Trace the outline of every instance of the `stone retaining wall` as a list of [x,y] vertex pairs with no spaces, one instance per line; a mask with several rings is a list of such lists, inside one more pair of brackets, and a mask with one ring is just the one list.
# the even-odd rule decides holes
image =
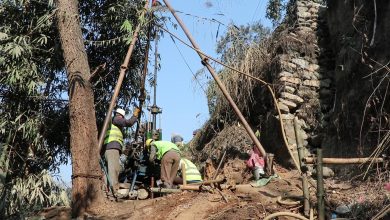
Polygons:
[[[273,55],[274,59],[271,65],[271,77],[275,86],[278,99],[278,104],[282,114],[282,118],[285,124],[286,135],[295,157],[297,158],[295,135],[293,127],[293,118],[297,115],[301,128],[299,132],[304,141],[304,146],[309,151],[320,144],[320,135],[322,128],[326,125],[329,111],[331,110],[334,93],[332,89],[332,77],[333,61],[329,58],[331,53],[327,48],[327,30],[325,13],[325,7],[313,1],[297,0],[294,5],[292,12],[286,21],[288,29],[280,30],[276,30],[275,42],[272,46],[277,48]],[[282,141],[280,133],[277,139],[274,133],[278,130],[279,124],[279,117],[276,110],[268,115],[263,133],[262,139],[269,151],[283,156],[278,158],[289,158]]]

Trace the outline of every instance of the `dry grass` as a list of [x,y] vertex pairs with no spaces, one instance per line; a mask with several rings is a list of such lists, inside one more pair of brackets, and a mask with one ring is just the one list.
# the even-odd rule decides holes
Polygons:
[[[243,76],[235,71],[225,68],[219,74],[222,82],[226,87],[229,93],[239,108],[245,115],[250,116],[252,104],[255,100],[253,96],[253,89],[260,84],[248,78]],[[260,44],[253,44],[244,49],[245,51],[243,60],[228,61],[226,64],[234,68],[247,73],[253,76],[261,78],[265,78],[265,71],[268,66],[270,58],[267,49],[268,42],[266,40]],[[212,116],[226,121],[232,121],[234,114],[226,99],[214,81],[210,83],[208,90],[208,97],[212,104]]]

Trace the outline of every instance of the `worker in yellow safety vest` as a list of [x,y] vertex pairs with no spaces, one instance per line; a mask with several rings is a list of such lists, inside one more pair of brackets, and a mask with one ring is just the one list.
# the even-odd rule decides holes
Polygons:
[[122,130],[125,127],[130,127],[138,120],[138,116],[140,112],[140,108],[134,108],[132,117],[130,119],[126,119],[125,116],[126,113],[125,110],[118,108],[115,112],[115,114],[110,126],[106,133],[104,144],[105,154],[105,158],[107,162],[108,174],[110,183],[113,187],[115,194],[119,188],[118,182],[118,178],[120,170],[120,156],[122,149],[124,146],[124,140]]
[[145,144],[149,152],[149,161],[153,164],[156,159],[161,161],[161,168],[160,172],[162,184],[162,187],[167,188],[173,188],[173,181],[177,174],[178,169],[180,160],[180,151],[178,147],[174,143],[167,141],[155,141],[152,139],[147,139]]
[[200,173],[198,169],[194,163],[189,160],[185,158],[181,158],[179,167],[179,171],[181,171],[181,176],[177,176],[174,181],[175,184],[183,184],[183,180],[184,174],[185,172],[186,183],[194,183],[201,182],[203,181]]

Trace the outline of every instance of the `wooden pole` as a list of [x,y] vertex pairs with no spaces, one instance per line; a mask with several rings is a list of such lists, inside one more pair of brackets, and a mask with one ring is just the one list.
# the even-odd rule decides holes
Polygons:
[[186,171],[186,167],[184,163],[180,166],[182,166],[182,172],[183,182],[183,186],[186,187],[187,185]]
[[202,64],[206,67],[214,79],[216,83],[231,106],[245,129],[252,140],[263,156],[266,156],[266,152],[260,142],[257,138],[252,129],[244,117],[227,90],[225,86],[222,82],[218,75],[209,63],[207,58],[201,51],[200,53],[200,48],[183,22],[177,14],[170,4],[168,0],[163,0],[165,4],[177,21],[187,37],[193,46],[193,47],[197,49],[196,51],[201,59]]
[[299,130],[298,119],[296,116],[294,119],[294,126],[296,141],[298,150],[298,154],[300,166],[300,170],[302,171],[301,175],[303,192],[304,200],[304,215],[309,218],[310,210],[310,202],[309,200],[310,198],[308,186],[307,174],[304,162],[303,163],[302,159],[304,156],[304,148],[302,142],[301,135],[299,134]]
[[[141,23],[139,23],[136,28],[133,35],[132,40],[128,49],[125,59],[120,68],[120,71],[118,81],[116,85],[115,86],[114,93],[111,99],[111,100],[100,134],[98,141],[98,147],[100,153],[102,148],[102,147],[106,134],[106,132],[111,121],[111,115],[113,111],[116,104],[117,99],[126,71],[127,71],[129,62],[136,43],[138,39],[139,32],[141,28]],[[146,1],[145,4],[144,9],[141,15],[142,18],[147,10],[150,1]]]
[[170,189],[162,188],[158,188],[152,187],[154,188],[150,188],[150,191],[154,193],[179,193],[183,191],[180,189]]
[[224,181],[226,179],[221,178],[221,179],[210,180],[206,181],[193,183],[187,185],[210,185],[216,183],[220,183]]
[[192,190],[199,191],[200,189],[200,185],[180,185],[180,189],[183,190]]
[[[384,159],[382,158],[322,158],[323,165],[324,164],[356,164],[365,163],[371,161],[374,163],[380,163],[384,162]],[[302,160],[307,164],[313,164],[317,163],[317,158],[310,157],[306,157]]]
[[318,219],[321,220],[325,220],[325,212],[324,207],[325,209],[324,198],[324,192],[323,173],[323,167],[322,152],[322,148],[317,148],[317,159],[318,157],[317,166],[317,197]]

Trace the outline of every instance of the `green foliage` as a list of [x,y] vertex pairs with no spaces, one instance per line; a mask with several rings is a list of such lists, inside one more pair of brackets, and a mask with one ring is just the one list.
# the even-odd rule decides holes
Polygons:
[[269,0],[267,5],[266,14],[266,18],[270,19],[273,23],[275,25],[276,25],[280,22],[282,17],[283,7],[285,3],[285,1],[281,0]]
[[45,207],[57,205],[64,206],[69,206],[70,201],[67,192],[67,188],[54,180],[47,170],[43,170],[43,171],[37,174],[31,174],[23,178],[14,178],[10,184],[12,187],[9,194],[9,198],[7,198],[10,202],[6,208],[6,212],[9,213],[9,216],[18,217],[26,217],[31,210],[38,211]]
[[[284,17],[284,16],[292,12],[293,5],[295,4],[297,0],[268,0],[266,11],[266,18],[270,19],[272,22],[274,26],[278,26]],[[310,1],[321,4],[326,5],[326,0],[310,0]]]
[[[83,25],[83,35],[87,42],[86,49],[89,59],[91,70],[102,64],[106,63],[106,68],[93,83],[95,95],[96,113],[98,125],[101,125],[104,119],[108,105],[110,101],[112,93],[111,92],[117,82],[120,67],[127,52],[132,36],[134,30],[140,20],[139,16],[144,7],[144,2],[140,0],[132,1],[121,0],[117,1],[112,0],[100,1],[80,1],[81,22]],[[140,40],[134,51],[130,62],[131,68],[128,70],[120,91],[118,105],[124,108],[130,108],[130,104],[137,96],[140,79],[139,78],[139,71],[142,67],[145,46],[146,28],[142,28],[142,32],[140,35]]]
[[[68,86],[55,17],[56,10],[52,0],[26,1],[0,0],[0,158],[0,201],[0,220],[9,217],[21,218],[24,214],[37,208],[56,204],[63,195],[51,185],[47,185],[47,175],[42,173],[46,170],[56,171],[59,164],[67,162],[69,155],[69,141]],[[148,18],[138,18],[144,2],[140,0],[132,1],[119,0],[121,1],[107,0],[101,1],[83,0],[79,4],[80,19],[84,38],[86,39],[86,49],[91,69],[106,62],[106,68],[92,83],[94,87],[97,119],[99,124],[103,121],[113,89],[117,82],[118,73],[128,48],[128,42],[132,36],[133,28],[140,22],[148,22]],[[145,41],[144,29],[140,36],[140,41],[133,53],[131,64],[120,93],[119,104],[126,108],[136,97],[139,80],[139,71],[142,67]],[[31,199],[28,194],[35,196]],[[31,182],[36,182],[37,187]],[[32,191],[38,187],[37,191]]]
[[[19,213],[19,209],[28,210],[29,206],[22,204],[17,205],[19,199],[11,193],[19,190],[21,186],[28,183],[34,178],[42,177],[42,170],[53,169],[67,157],[67,134],[58,140],[59,130],[67,130],[67,117],[51,117],[57,112],[67,112],[67,104],[60,101],[50,102],[46,100],[58,100],[64,92],[65,86],[65,81],[61,79],[63,64],[57,40],[54,19],[55,10],[49,1],[34,2],[24,1],[0,1],[0,31],[0,140],[2,144],[0,161],[1,183],[0,193],[2,202],[0,207],[2,218]],[[48,197],[53,198],[58,195],[54,192],[45,192]],[[38,201],[26,200],[34,204]],[[58,124],[54,130],[52,124]]]

